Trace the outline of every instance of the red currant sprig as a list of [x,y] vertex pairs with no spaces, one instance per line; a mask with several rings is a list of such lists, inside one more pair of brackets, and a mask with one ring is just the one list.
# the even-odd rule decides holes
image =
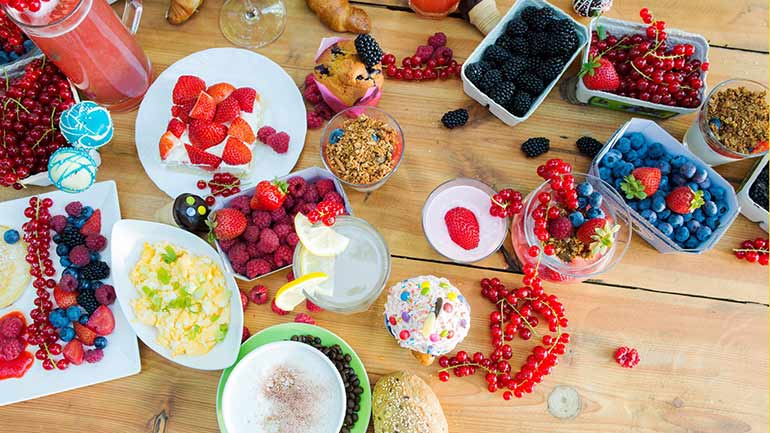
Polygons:
[[[0,0],[0,3],[4,4],[17,10],[21,12],[28,10],[32,12],[36,12],[40,10],[41,6],[41,0]],[[42,0],[47,1],[49,0]]]
[[309,212],[307,216],[309,221],[314,224],[320,221],[327,226],[332,226],[336,221],[336,216],[343,215],[345,212],[345,208],[343,204],[335,201],[320,201],[315,209]]
[[401,62],[402,67],[398,68],[396,56],[390,53],[383,56],[382,63],[385,68],[385,72],[387,76],[398,80],[413,81],[429,81],[437,79],[445,80],[452,77],[460,77],[460,72],[463,65],[450,57],[441,56],[430,59],[424,59],[417,55],[403,58]]
[[208,186],[213,196],[219,196],[228,197],[240,192],[241,179],[230,173],[215,173],[210,181],[199,180],[196,185],[199,190],[205,190]]
[[739,259],[745,260],[751,263],[759,263],[760,265],[767,266],[769,257],[768,243],[768,239],[761,238],[757,238],[753,240],[747,240],[742,243],[740,248],[733,249],[735,256]]
[[634,348],[624,347],[620,347],[615,350],[614,357],[618,364],[625,368],[633,368],[639,363],[640,359],[638,351]]
[[521,193],[512,189],[508,188],[500,191],[491,198],[491,204],[489,212],[493,216],[501,218],[507,218],[519,213],[523,208],[522,197]]

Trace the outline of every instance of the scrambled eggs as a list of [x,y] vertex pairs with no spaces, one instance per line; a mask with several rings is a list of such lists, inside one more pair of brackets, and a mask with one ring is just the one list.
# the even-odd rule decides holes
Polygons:
[[171,351],[172,356],[183,355],[202,355],[207,353],[226,337],[230,315],[230,293],[226,285],[226,281],[220,267],[210,258],[192,254],[167,242],[145,243],[140,257],[130,274],[130,280],[141,296],[131,302],[134,312],[140,322],[158,328],[157,342]]

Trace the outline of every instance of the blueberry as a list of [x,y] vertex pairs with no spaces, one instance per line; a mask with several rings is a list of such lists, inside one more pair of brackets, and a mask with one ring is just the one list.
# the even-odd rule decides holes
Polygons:
[[665,198],[659,195],[655,195],[654,197],[653,195],[652,203],[650,209],[655,212],[661,212],[666,209],[666,205]]
[[708,122],[710,126],[717,130],[718,130],[722,127],[722,123],[720,119],[716,117],[711,117]]
[[660,172],[664,175],[668,175],[671,171],[671,167],[669,163],[669,162],[663,160],[659,160],[657,164],[657,167],[662,171]]
[[67,342],[72,341],[75,337],[75,333],[74,329],[70,326],[66,326],[62,328],[61,328],[59,332],[59,336],[62,341]]
[[636,150],[640,158],[644,158],[647,156],[648,152],[648,145],[645,143],[644,143],[637,149]]
[[85,325],[87,324],[89,319],[89,315],[87,314],[82,314],[78,320],[79,323],[83,325]]
[[690,236],[690,232],[687,228],[683,226],[680,226],[676,228],[674,233],[674,237],[676,241],[683,242],[687,240]]
[[648,221],[654,224],[657,220],[657,214],[653,211],[650,209],[645,209],[640,212],[640,215]]
[[612,174],[616,177],[625,177],[624,172],[626,165],[626,163],[617,163],[612,169]]
[[0,51],[0,64],[4,64],[9,62],[10,60],[8,56],[4,51]]
[[70,324],[64,309],[59,308],[52,310],[49,314],[49,320],[55,328],[62,328]]
[[704,241],[710,237],[711,237],[711,227],[707,226],[701,226],[695,234],[699,241]]
[[718,214],[718,208],[715,202],[711,201],[706,201],[704,205],[702,207],[703,213],[707,216],[714,216]]
[[602,165],[608,168],[612,168],[622,159],[622,155],[617,150],[613,149],[608,151],[602,159],[601,162]]
[[107,345],[107,340],[104,336],[99,336],[94,339],[94,346],[98,349],[102,349],[106,347]]
[[70,250],[68,246],[64,244],[59,244],[56,249],[56,252],[58,256],[63,257],[68,255]]
[[599,218],[603,218],[605,215],[602,209],[598,207],[591,207],[586,213],[586,218],[589,219]]
[[615,178],[614,182],[613,180],[613,184],[614,188],[618,191],[621,191],[621,185],[623,182],[623,178],[622,178],[618,177],[620,178]]
[[699,244],[699,242],[697,238],[693,236],[690,236],[684,243],[684,247],[689,249],[693,249],[697,247]]
[[579,196],[590,196],[593,191],[593,187],[590,183],[586,182],[582,182],[584,183],[579,184],[576,189]]
[[623,159],[625,159],[627,161],[631,161],[638,158],[638,152],[634,150],[629,150],[629,151],[625,153]]
[[688,158],[683,155],[677,155],[672,158],[670,162],[672,166],[672,167],[677,168],[688,162]]
[[87,290],[91,288],[92,284],[92,282],[84,279],[82,280],[80,280],[79,288],[85,290]]
[[637,201],[632,201],[627,203],[627,205],[632,209],[636,211],[640,210],[639,209],[639,202]]
[[666,222],[659,222],[657,225],[658,230],[660,230],[662,234],[668,237],[669,237],[674,233],[674,229],[672,225]]
[[74,225],[76,223],[77,219],[76,217],[72,216],[68,216],[67,218],[67,222],[70,224]]
[[644,161],[645,166],[650,167],[656,167],[659,160],[651,158],[645,158]]
[[599,207],[602,205],[603,201],[603,196],[598,191],[594,191],[596,192],[591,193],[589,199],[589,204],[593,207]]
[[720,227],[721,223],[718,217],[711,217],[706,219],[705,224],[713,230],[715,230],[719,227]]
[[708,201],[712,200],[712,198],[711,193],[707,190],[702,190],[703,192],[703,199],[704,201]]
[[720,216],[725,214],[728,212],[728,208],[726,204],[723,202],[719,202],[717,203],[718,209],[718,215],[720,215]]
[[80,277],[79,276],[79,271],[76,269],[72,267],[66,267],[63,272],[63,274],[68,274],[76,278]]
[[694,174],[691,179],[697,183],[698,183],[702,182],[708,178],[708,173],[706,169],[705,168],[697,167]]
[[66,309],[66,314],[67,318],[71,321],[77,321],[79,318],[81,314],[81,309],[80,307],[76,305],[72,305]]
[[33,41],[29,39],[27,39],[22,44],[26,51],[30,51],[34,49],[35,47],[35,45]]
[[52,238],[53,242],[57,244],[61,243],[61,236],[58,234],[54,234]]
[[688,181],[687,186],[694,191],[696,191],[700,190],[700,188],[698,184],[694,182],[689,182]]
[[74,224],[78,229],[82,228],[85,224],[86,220],[85,218],[77,218]]
[[89,218],[93,215],[94,211],[90,206],[84,206],[81,210],[81,215],[79,215],[83,218]]
[[645,166],[643,161],[642,160],[642,159],[637,158],[633,160],[632,159],[631,163],[634,168],[644,167]]
[[91,252],[90,255],[91,262],[98,261],[102,258],[101,257],[100,253],[96,252]]
[[639,202],[639,209],[642,210],[650,209],[652,204],[652,200],[649,198],[645,198]]
[[619,152],[624,153],[628,152],[631,148],[631,144],[629,139],[625,137],[619,139],[614,147],[614,148],[618,150]]
[[724,197],[725,190],[721,187],[717,186],[712,186],[709,190],[711,193],[713,198],[718,201]]
[[670,177],[670,182],[674,184],[672,185],[679,186],[683,185],[688,181],[680,175],[678,174],[672,174]]
[[336,144],[341,139],[344,134],[344,131],[340,128],[336,128],[330,133],[329,138],[329,142],[332,144]]
[[690,179],[694,176],[696,172],[696,168],[695,165],[690,162],[688,162],[680,166],[678,170],[679,174],[688,179]]
[[663,155],[664,152],[662,144],[658,142],[653,143],[649,145],[648,153],[649,157],[654,158],[658,158]]
[[698,183],[698,184],[701,189],[705,189],[710,188],[711,184],[711,180],[707,178],[701,182]]
[[20,237],[19,232],[14,229],[10,229],[6,231],[5,232],[3,236],[5,242],[9,244],[14,244],[19,241]]
[[580,226],[584,223],[585,219],[582,213],[576,211],[569,214],[569,219],[572,225],[576,228]]
[[666,220],[671,214],[671,210],[667,209],[662,210],[664,211],[658,212],[658,219],[662,220]]
[[588,199],[585,197],[578,197],[578,208],[581,209],[585,208],[588,204]]
[[676,228],[681,227],[684,223],[684,219],[682,215],[676,214],[672,214],[667,218],[667,222]]
[[689,213],[682,215],[683,221],[685,223],[693,219],[693,213]]
[[660,181],[659,188],[659,190],[664,191],[668,191],[669,189],[669,178],[665,176],[663,176]]
[[693,212],[692,213],[693,219],[699,222],[701,222],[705,221],[705,217],[704,212],[700,207]]
[[630,141],[632,149],[639,149],[642,145],[646,143],[644,136],[644,135],[638,132],[634,132],[627,135]]
[[690,232],[696,232],[701,226],[700,222],[699,222],[695,220],[691,220],[686,223],[686,226]]
[[608,181],[610,180],[612,176],[611,171],[609,168],[605,167],[601,167],[600,169],[599,167],[599,177],[603,180]]
[[66,267],[64,268],[72,266],[72,264],[70,260],[67,256],[64,256],[60,258],[60,262],[61,266]]
[[376,142],[378,142],[380,139],[380,137],[376,134],[373,133],[371,136],[372,140]]
[[11,61],[13,61],[17,60],[20,56],[14,51],[13,51],[9,53],[9,57]]

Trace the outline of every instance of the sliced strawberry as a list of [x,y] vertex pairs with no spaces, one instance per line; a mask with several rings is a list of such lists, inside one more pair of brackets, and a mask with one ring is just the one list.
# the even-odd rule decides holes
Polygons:
[[213,120],[218,123],[222,123],[229,122],[233,120],[240,115],[240,107],[238,101],[232,97],[228,97],[216,106],[216,111]]
[[90,316],[86,326],[100,336],[106,336],[111,334],[115,327],[115,318],[110,308],[104,305],[100,305]]
[[95,338],[98,336],[94,331],[83,325],[77,322],[73,322],[73,326],[78,340],[82,343],[87,346],[93,346]]
[[62,353],[65,359],[67,359],[71,364],[78,365],[82,364],[84,360],[85,354],[84,350],[83,345],[79,340],[73,339],[66,344],[63,349]]
[[173,147],[180,143],[178,138],[176,138],[172,132],[166,131],[161,137],[159,143],[159,153],[162,160],[165,160]]
[[186,129],[186,124],[177,118],[172,118],[169,122],[167,126],[167,131],[172,133],[175,137],[180,138]]
[[187,123],[191,120],[189,114],[198,99],[193,99],[191,100],[179,105],[174,105],[171,110],[172,116],[180,119],[183,123]]
[[204,91],[202,91],[199,95],[194,106],[192,108],[189,115],[192,119],[207,120],[212,120],[216,111],[216,104],[211,96]]
[[239,139],[244,142],[248,144],[254,143],[256,139],[254,132],[249,124],[241,117],[236,117],[232,122],[227,132],[231,136]]
[[230,84],[225,82],[220,82],[222,83],[217,83],[209,87],[206,92],[213,97],[216,104],[218,104],[227,98],[236,88]]
[[191,144],[203,150],[207,149],[220,143],[227,137],[227,127],[221,124],[215,123],[210,121],[193,119],[189,125],[189,135]]
[[178,78],[172,93],[172,99],[175,104],[181,104],[188,101],[193,100],[198,97],[199,94],[206,89],[205,83],[201,78],[190,75],[183,75]]
[[76,291],[69,292],[62,289],[58,286],[56,286],[53,291],[54,300],[55,300],[58,307],[65,309],[73,305],[77,305],[78,303],[77,298],[78,292]]
[[229,137],[226,143],[222,156],[222,160],[226,163],[232,165],[240,165],[249,163],[252,158],[252,153],[248,146],[240,140],[233,137]]
[[235,98],[238,102],[241,110],[251,113],[253,109],[254,102],[257,97],[257,93],[255,89],[246,87],[242,88],[239,88],[232,92],[231,96]]
[[82,227],[80,231],[85,236],[97,234],[101,234],[101,213],[100,209],[96,209],[90,218],[86,222]]
[[218,168],[222,161],[222,159],[214,155],[192,146],[187,144],[184,145],[186,149],[191,163],[197,165],[203,166],[208,168],[212,170]]

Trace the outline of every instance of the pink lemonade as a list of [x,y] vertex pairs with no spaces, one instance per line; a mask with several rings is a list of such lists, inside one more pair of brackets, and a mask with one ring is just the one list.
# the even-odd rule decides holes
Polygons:
[[[57,67],[90,99],[114,111],[125,111],[137,106],[148,89],[152,79],[151,65],[149,59],[132,35],[105,0],[51,0],[43,3],[40,11],[33,13],[7,9],[8,13],[22,29]],[[137,27],[142,3],[134,1],[127,4],[127,14],[130,5],[136,9],[132,31]]]

